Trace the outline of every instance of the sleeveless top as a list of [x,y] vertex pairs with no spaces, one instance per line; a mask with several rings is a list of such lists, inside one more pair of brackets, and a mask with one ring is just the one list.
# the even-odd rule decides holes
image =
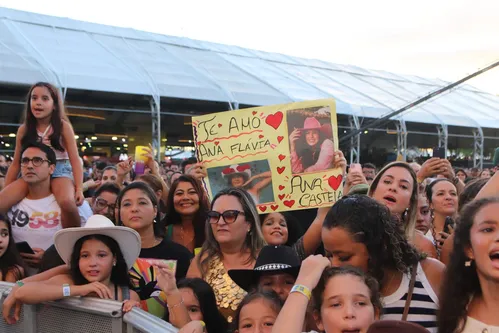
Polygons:
[[[122,295],[123,301],[131,299],[130,298],[130,290],[128,286],[121,286]],[[118,301],[118,287],[119,286],[115,285],[115,300]]]
[[208,267],[208,271],[204,279],[212,288],[215,294],[218,309],[230,324],[232,322],[237,308],[246,294],[246,291],[239,287],[230,277],[225,269],[223,263],[218,255],[215,255],[210,261]]
[[499,333],[499,326],[494,326],[488,325],[471,317],[468,316],[463,330],[462,333]]
[[50,135],[54,132],[50,124],[45,130],[43,133],[37,130],[37,135],[39,136],[41,143],[42,143],[48,146],[55,152],[56,158],[58,160],[68,160],[69,156],[62,142],[62,137],[60,138],[60,142],[61,146],[65,149],[64,151],[60,151],[56,149],[55,149],[51,146],[50,137]]
[[[416,279],[408,316],[406,321],[418,324],[422,326],[431,332],[437,333],[437,322],[438,298],[427,279],[420,263],[418,263]],[[381,320],[402,320],[402,317],[408,293],[410,281],[410,275],[404,274],[399,288],[391,295],[382,298],[384,306]]]

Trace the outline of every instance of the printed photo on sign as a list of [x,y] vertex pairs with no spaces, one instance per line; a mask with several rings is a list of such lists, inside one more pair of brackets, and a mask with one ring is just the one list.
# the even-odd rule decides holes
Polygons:
[[245,189],[253,198],[257,204],[260,203],[274,202],[274,195],[272,185],[272,175],[269,164],[267,160],[259,160],[246,163],[226,165],[207,169],[209,179],[211,180],[211,185],[212,197],[216,195],[220,190],[232,187],[241,188]]
[[287,110],[287,122],[289,138],[289,144],[292,173],[295,174],[323,171],[333,168],[334,156],[335,149],[333,129],[331,125],[331,112],[329,106],[315,107],[291,110]]

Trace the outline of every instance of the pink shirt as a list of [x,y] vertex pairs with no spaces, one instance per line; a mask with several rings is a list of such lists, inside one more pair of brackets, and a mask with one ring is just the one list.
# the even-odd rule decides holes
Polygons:
[[325,170],[333,168],[333,163],[335,150],[333,142],[329,139],[325,139],[321,145],[319,157],[316,163],[309,167],[304,170],[301,160],[301,157],[298,157],[297,153],[293,152],[291,155],[291,164],[293,173],[312,172]]
[[43,133],[37,130],[37,133],[40,138],[42,143],[50,147],[55,153],[57,161],[58,160],[68,160],[69,156],[62,142],[62,137],[60,138],[60,142],[61,146],[65,149],[64,151],[60,151],[56,149],[55,149],[51,146],[50,137],[50,135],[54,132],[50,124]]

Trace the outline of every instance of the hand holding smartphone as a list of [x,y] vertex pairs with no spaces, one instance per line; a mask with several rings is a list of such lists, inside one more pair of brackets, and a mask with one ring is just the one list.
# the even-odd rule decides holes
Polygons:
[[147,160],[147,158],[142,154],[147,154],[148,150],[147,152],[148,147],[144,146],[136,146],[135,153],[135,174],[140,175],[144,174],[145,170],[145,164]]
[[350,172],[357,172],[362,174],[362,168],[361,164],[357,163],[352,163],[350,166]]

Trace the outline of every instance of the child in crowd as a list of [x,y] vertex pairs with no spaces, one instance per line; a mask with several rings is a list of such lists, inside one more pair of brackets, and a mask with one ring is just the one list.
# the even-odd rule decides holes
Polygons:
[[12,234],[10,221],[2,215],[0,215],[0,281],[13,282],[20,280],[25,277],[25,272],[24,263],[17,250]]
[[[275,292],[267,290],[257,290],[247,294],[240,304],[236,312],[233,324],[234,328],[233,333],[271,333],[273,330],[273,326],[282,307],[282,302],[278,295]],[[285,329],[278,332],[287,332]]]
[[80,219],[77,206],[83,203],[84,197],[82,189],[83,177],[83,171],[73,129],[65,111],[63,99],[55,86],[44,82],[37,82],[29,91],[26,106],[24,123],[20,126],[16,136],[16,144],[13,162],[7,174],[5,183],[6,187],[0,194],[0,204],[3,210],[7,210],[25,197],[28,191],[26,182],[22,179],[17,179],[20,169],[22,147],[28,143],[40,142],[52,148],[56,154],[57,162],[51,181],[51,189],[61,209],[63,227],[80,226]]

